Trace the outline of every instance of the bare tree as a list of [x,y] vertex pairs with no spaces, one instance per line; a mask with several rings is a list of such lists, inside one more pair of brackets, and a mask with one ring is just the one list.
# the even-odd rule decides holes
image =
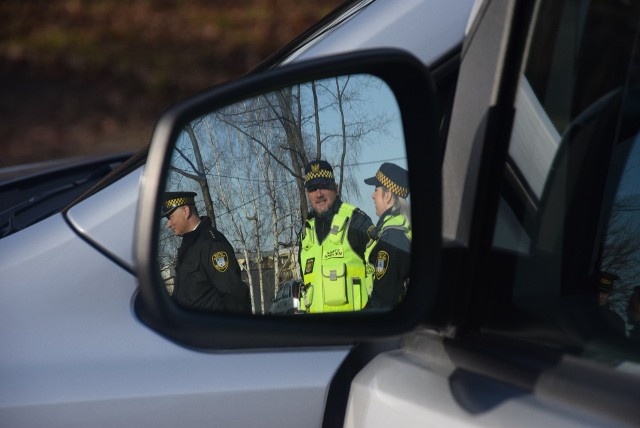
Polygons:
[[216,218],[211,197],[209,186],[206,175],[206,169],[203,160],[199,143],[194,131],[194,126],[199,124],[200,121],[187,125],[184,129],[188,136],[192,147],[195,160],[195,165],[190,156],[187,155],[181,147],[176,146],[176,152],[182,156],[184,163],[190,167],[190,172],[186,169],[179,168],[174,165],[170,166],[172,170],[189,178],[197,182],[201,191],[200,193],[204,201],[205,207],[207,214],[211,220],[213,227],[216,227]]
[[601,270],[616,273],[619,277],[615,288],[610,296],[611,303],[619,313],[624,313],[627,298],[634,286],[640,284],[640,224],[637,220],[637,213],[640,209],[640,199],[636,196],[627,196],[618,199],[614,204],[609,222],[601,257]]
[[[389,119],[381,115],[372,115],[366,101],[359,98],[362,89],[375,84],[374,79],[351,79],[347,77],[296,85],[249,99],[203,116],[187,125],[177,142],[167,188],[189,188],[196,185],[202,193],[206,210],[214,223],[228,238],[236,251],[242,253],[251,291],[252,311],[263,313],[267,310],[264,305],[283,279],[290,279],[291,271],[299,272],[297,234],[308,210],[303,177],[303,167],[311,159],[325,159],[338,169],[341,193],[344,183],[350,183],[349,165],[354,165],[365,136],[372,132],[382,133]],[[266,285],[262,261],[269,246],[273,252],[272,278]],[[165,259],[170,260],[171,242],[167,239]],[[289,252],[289,257],[280,257]]]

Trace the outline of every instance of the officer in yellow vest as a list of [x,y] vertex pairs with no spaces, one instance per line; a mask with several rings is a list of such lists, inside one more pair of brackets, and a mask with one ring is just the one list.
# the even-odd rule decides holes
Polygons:
[[375,186],[373,198],[377,215],[379,219],[375,227],[370,232],[370,238],[365,255],[367,262],[367,274],[372,277],[373,287],[365,309],[372,309],[385,310],[393,308],[403,297],[408,283],[410,270],[410,256],[412,236],[411,228],[410,205],[407,199],[409,192],[408,172],[394,163],[383,163],[373,177],[364,180],[366,184]]
[[367,230],[374,225],[369,216],[355,206],[341,201],[331,164],[323,160],[316,160],[306,165],[304,179],[307,198],[312,208],[300,234],[300,263],[304,285],[304,292],[301,298],[301,310],[311,313],[354,311],[362,309],[366,304],[370,287],[365,275],[366,269],[364,254],[368,240]]

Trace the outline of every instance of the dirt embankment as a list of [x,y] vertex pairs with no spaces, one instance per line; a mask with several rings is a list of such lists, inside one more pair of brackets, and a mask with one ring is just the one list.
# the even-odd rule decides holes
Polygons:
[[0,4],[0,15],[6,18],[0,32],[0,131],[3,153],[0,157],[0,166],[64,157],[138,150],[148,144],[157,116],[171,104],[203,89],[240,76],[337,6],[343,1],[303,2],[292,0],[229,0],[212,2],[208,0],[132,0],[125,2],[118,0],[83,1],[77,0],[53,0],[46,2],[26,2],[22,0],[3,0]]

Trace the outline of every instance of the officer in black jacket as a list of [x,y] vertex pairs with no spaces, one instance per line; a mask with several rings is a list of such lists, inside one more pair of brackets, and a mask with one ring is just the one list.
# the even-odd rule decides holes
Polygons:
[[164,196],[162,207],[162,216],[167,218],[167,227],[171,229],[176,236],[182,236],[182,241],[178,250],[174,288],[172,296],[177,303],[186,308],[222,312],[251,313],[249,288],[241,279],[240,267],[232,246],[223,234],[211,225],[211,220],[207,216],[199,217],[195,204],[195,192],[167,192]]

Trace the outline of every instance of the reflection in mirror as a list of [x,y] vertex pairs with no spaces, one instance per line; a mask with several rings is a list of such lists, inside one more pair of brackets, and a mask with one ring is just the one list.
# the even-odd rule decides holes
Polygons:
[[178,304],[191,309],[221,312],[264,314],[298,314],[390,309],[402,300],[408,280],[411,238],[408,174],[401,118],[394,95],[383,81],[371,75],[349,75],[298,84],[244,100],[194,119],[185,126],[175,141],[162,204],[162,216],[158,255],[167,291]]
[[[640,133],[631,131],[632,135],[615,145],[612,155],[610,179],[614,180],[619,176],[619,182],[612,186],[614,194],[600,252],[598,256],[598,306],[607,325],[614,334],[640,340],[640,256],[640,189]],[[627,102],[626,106],[634,104]],[[629,112],[624,113],[630,116]]]

